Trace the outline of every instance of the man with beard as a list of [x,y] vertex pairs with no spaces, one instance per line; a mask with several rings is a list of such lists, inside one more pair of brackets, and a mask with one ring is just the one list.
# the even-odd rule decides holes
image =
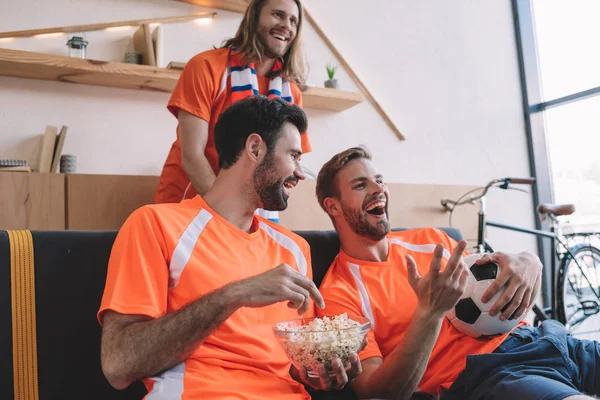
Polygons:
[[300,163],[302,153],[300,135],[307,127],[306,116],[301,109],[282,100],[256,96],[239,101],[225,111],[215,127],[215,140],[219,158],[220,171],[214,183],[205,195],[178,203],[151,205],[140,208],[130,216],[119,232],[110,257],[106,286],[98,316],[103,328],[101,350],[102,369],[109,382],[117,389],[124,389],[137,379],[143,379],[149,394],[146,399],[199,399],[250,398],[307,399],[309,395],[299,381],[304,380],[315,388],[340,388],[361,371],[357,354],[352,355],[352,364],[347,375],[340,361],[334,362],[333,377],[326,373],[316,381],[309,381],[305,372],[294,369],[273,334],[272,328],[275,323],[296,318],[311,309],[310,298],[322,309],[324,302],[313,282],[308,243],[299,236],[254,214],[258,206],[281,211],[287,207],[289,192],[303,176]]
[[[197,193],[204,195],[214,182],[219,169],[219,163],[214,138],[214,128],[220,114],[233,103],[249,96],[258,95],[281,98],[302,108],[302,95],[296,84],[304,83],[306,70],[300,35],[303,22],[303,10],[300,0],[253,0],[249,4],[235,37],[224,42],[221,48],[200,53],[190,60],[183,71],[168,104],[168,109],[178,120],[177,136],[164,165],[155,196],[155,203],[176,202],[194,197]],[[307,133],[302,132],[301,139],[303,154],[311,151]]]
[[[597,342],[582,341],[569,337],[565,328],[556,321],[544,321],[539,329],[523,323],[509,334],[491,337],[473,338],[460,332],[445,318],[445,314],[457,303],[464,290],[468,272],[462,258],[466,245],[465,240],[457,243],[437,229],[429,228],[390,233],[388,214],[389,193],[366,148],[356,147],[337,154],[322,167],[317,180],[317,199],[332,220],[341,242],[340,252],[322,283],[320,290],[327,306],[316,313],[324,315],[348,314],[367,317],[372,323],[367,346],[359,355],[362,361],[363,373],[352,381],[352,387],[360,398],[409,399],[417,389],[432,395],[441,395],[442,400],[474,399],[507,400],[591,399],[580,392],[600,394],[600,347]],[[504,292],[490,309],[490,315],[500,313],[501,318],[516,318],[526,313],[533,305],[538,293],[542,266],[538,258],[530,253],[508,254],[496,252],[485,256],[477,263],[493,261],[500,265],[500,273],[481,301],[487,302],[503,287]]]

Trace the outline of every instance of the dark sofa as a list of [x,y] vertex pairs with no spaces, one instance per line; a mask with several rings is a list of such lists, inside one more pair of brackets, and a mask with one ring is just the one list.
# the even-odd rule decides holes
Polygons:
[[[64,231],[33,231],[35,278],[37,350],[39,392],[41,400],[52,400],[56,399],[119,400],[141,399],[145,393],[144,387],[139,381],[122,392],[113,389],[103,376],[100,365],[100,342],[101,328],[95,319],[103,291],[108,260],[116,232],[112,231],[92,232]],[[0,399],[16,399],[13,381],[13,368],[10,249],[7,231],[0,231],[0,322]],[[311,247],[314,281],[318,286],[339,249],[338,237],[334,231],[303,231],[298,233],[308,241]],[[316,399],[354,399],[350,389],[335,393],[312,393]],[[454,239],[460,239],[460,232],[454,229],[445,229]]]

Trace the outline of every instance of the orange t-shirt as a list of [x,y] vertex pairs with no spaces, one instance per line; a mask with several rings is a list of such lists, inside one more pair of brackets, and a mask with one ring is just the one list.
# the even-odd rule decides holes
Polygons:
[[[335,315],[346,312],[350,315],[364,316],[371,321],[371,329],[368,335],[368,345],[359,355],[361,360],[373,357],[386,358],[402,340],[415,312],[418,300],[408,280],[405,258],[406,253],[415,259],[421,277],[428,272],[435,245],[442,243],[447,251],[444,256],[445,262],[457,244],[443,232],[433,228],[426,228],[399,232],[392,232],[387,237],[389,244],[389,254],[386,262],[367,262],[351,258],[341,251],[326,275],[321,285],[320,290],[326,305],[326,310],[317,310],[318,315]],[[439,394],[440,387],[449,388],[466,365],[466,355],[493,352],[509,334],[487,338],[473,338],[458,331],[445,317],[440,333],[419,386],[420,390],[433,394]]]
[[[231,105],[231,85],[227,75],[230,48],[221,48],[201,53],[193,57],[186,65],[173,92],[167,107],[172,114],[177,118],[180,109],[192,114],[207,122],[209,126],[208,138],[205,150],[205,154],[214,173],[218,173],[218,158],[214,141],[214,128],[221,113]],[[196,193],[182,165],[182,159],[179,126],[176,139],[173,143],[163,168],[155,196],[155,203],[179,202],[183,199],[193,198]],[[266,96],[268,92],[270,79],[264,76],[256,75],[258,82],[259,93]],[[302,108],[302,93],[295,84],[290,83],[293,99],[293,103]],[[307,133],[302,133],[301,138],[302,150],[306,153],[312,151]]]
[[[125,314],[137,314],[157,318],[176,311],[212,291],[233,282],[263,273],[285,262],[312,280],[312,273],[309,246],[304,239],[280,226],[258,216],[254,217],[252,234],[240,230],[211,209],[200,196],[179,203],[144,206],[133,213],[120,230],[111,253],[105,290],[98,316],[100,322],[103,312],[108,309]],[[273,324],[298,318],[297,310],[287,307],[287,301],[265,307],[239,309],[208,337],[186,360],[157,376],[143,379],[149,393],[162,393],[160,398],[203,399],[221,399],[233,397],[241,399],[273,398],[294,400],[311,398],[302,385],[291,378],[289,371],[291,364],[272,331]]]

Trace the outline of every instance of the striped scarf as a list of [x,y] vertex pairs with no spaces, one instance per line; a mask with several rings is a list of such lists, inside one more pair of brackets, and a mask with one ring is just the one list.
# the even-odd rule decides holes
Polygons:
[[[247,97],[259,94],[258,85],[254,63],[242,63],[241,55],[233,49],[230,52],[230,62],[228,71],[231,81],[231,100],[232,104]],[[276,76],[270,80],[268,95],[269,98],[281,98],[289,103],[294,103],[290,83],[284,79],[283,74],[276,74],[282,69],[283,65],[281,60],[277,59],[273,66],[272,73]]]

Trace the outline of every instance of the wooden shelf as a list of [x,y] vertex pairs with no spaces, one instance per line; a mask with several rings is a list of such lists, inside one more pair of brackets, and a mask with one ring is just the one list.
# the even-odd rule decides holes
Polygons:
[[306,86],[302,88],[303,107],[307,108],[340,112],[352,107],[362,102],[364,98],[362,94],[354,92],[350,92],[321,87],[308,87]]
[[178,1],[193,4],[204,7],[219,9],[241,13],[244,13],[248,5],[248,0],[176,0]]
[[131,89],[140,89],[171,93],[181,72],[140,65],[79,59],[70,57],[23,51],[18,50],[0,49],[0,75],[6,76],[56,81]]
[[171,17],[146,19],[140,20],[132,20],[115,22],[91,24],[59,27],[38,29],[4,32],[0,32],[0,39],[5,38],[26,37],[38,35],[42,35],[56,33],[63,33],[86,32],[106,29],[116,27],[122,27],[139,26],[144,24],[163,23],[172,23],[192,21],[197,19],[214,18],[216,13],[205,13]]
[[[0,75],[4,76],[56,81],[101,86],[131,89],[156,91],[170,93],[174,88],[181,72],[177,70],[158,68],[140,65],[79,59],[62,56],[8,49],[0,49]],[[358,104],[364,100],[362,94],[317,87],[306,87],[303,91],[303,97],[304,107],[332,111],[342,111]]]

